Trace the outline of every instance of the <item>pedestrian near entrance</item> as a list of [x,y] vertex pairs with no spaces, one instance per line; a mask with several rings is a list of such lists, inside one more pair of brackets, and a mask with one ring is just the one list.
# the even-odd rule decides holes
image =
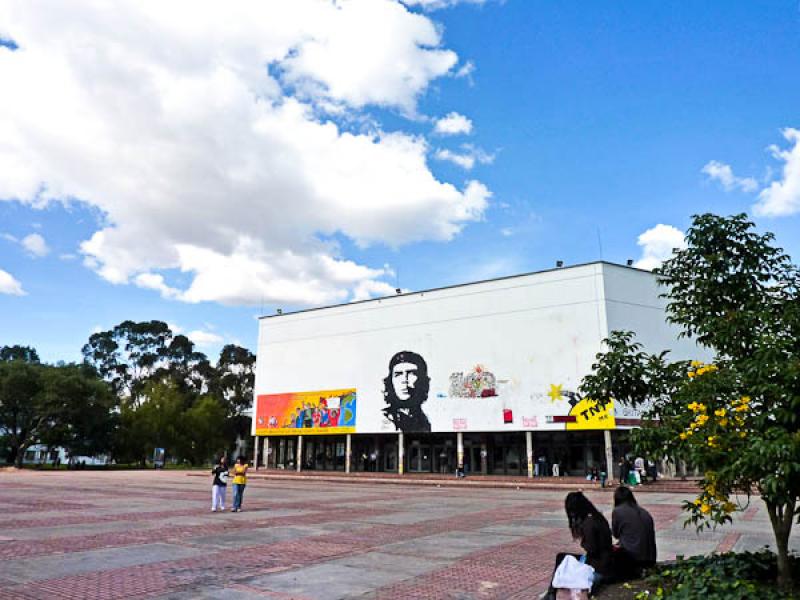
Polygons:
[[246,477],[248,468],[244,456],[239,456],[233,468],[234,479],[233,480],[233,503],[232,512],[240,512],[247,479]]

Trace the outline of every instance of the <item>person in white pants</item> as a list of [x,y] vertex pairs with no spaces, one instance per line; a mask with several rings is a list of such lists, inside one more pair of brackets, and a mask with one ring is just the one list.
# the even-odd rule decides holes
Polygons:
[[228,471],[227,460],[225,456],[223,456],[216,467],[212,471],[213,478],[212,491],[212,503],[211,512],[225,511],[225,498],[227,486]]

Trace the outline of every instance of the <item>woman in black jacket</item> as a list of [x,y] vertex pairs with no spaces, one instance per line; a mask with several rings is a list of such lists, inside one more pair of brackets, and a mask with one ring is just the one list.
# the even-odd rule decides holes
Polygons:
[[[565,499],[565,509],[573,539],[579,542],[586,553],[585,563],[593,567],[595,571],[595,578],[592,590],[596,590],[598,584],[614,581],[615,575],[611,531],[607,520],[603,515],[581,491],[569,493]],[[556,570],[561,562],[569,553],[559,553],[556,558]],[[547,597],[555,598],[555,591],[551,584]],[[580,555],[571,554],[576,558],[581,559]]]

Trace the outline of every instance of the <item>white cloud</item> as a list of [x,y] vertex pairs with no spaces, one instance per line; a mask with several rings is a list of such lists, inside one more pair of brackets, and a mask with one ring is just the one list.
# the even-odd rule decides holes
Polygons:
[[791,215],[800,212],[800,130],[792,128],[785,128],[782,133],[787,141],[794,144],[791,148],[783,150],[776,146],[771,146],[770,150],[776,159],[784,162],[781,179],[773,182],[760,192],[758,201],[753,208],[755,214],[774,217]]
[[[380,281],[365,280],[360,282],[354,291],[353,300],[364,300],[375,297],[380,297],[394,295],[397,293],[396,288],[386,282]],[[400,292],[407,291],[409,290],[401,290]]]
[[683,232],[673,226],[663,224],[659,224],[647,230],[638,236],[637,243],[642,249],[642,256],[634,265],[639,268],[651,270],[661,265],[663,261],[671,257],[674,249],[683,249],[686,245]]
[[409,6],[418,7],[430,11],[455,6],[459,4],[466,4],[481,5],[489,0],[402,0],[403,3]]
[[431,19],[392,0],[302,0],[242,1],[223,9],[209,0],[144,1],[49,3],[37,0],[11,0],[0,5],[3,34],[18,43],[17,51],[0,48],[0,198],[15,198],[35,206],[77,198],[102,212],[106,224],[80,246],[86,264],[112,283],[131,283],[179,300],[258,304],[262,302],[315,303],[346,299],[366,289],[379,290],[384,271],[343,259],[336,245],[321,240],[340,233],[362,246],[379,243],[395,246],[422,240],[450,240],[468,223],[481,218],[492,193],[478,181],[461,187],[436,179],[426,164],[429,148],[424,138],[401,132],[386,133],[373,124],[365,109],[376,105],[414,116],[417,100],[435,78],[452,75],[459,57],[442,45],[440,29]]
[[453,75],[454,77],[459,78],[467,78],[471,84],[472,80],[471,76],[475,70],[475,64],[471,61],[466,61],[463,65],[458,68]]
[[50,250],[43,236],[37,233],[33,233],[28,235],[21,240],[20,243],[29,255],[37,258],[46,256],[50,251]]
[[701,171],[709,177],[709,179],[718,181],[726,191],[732,191],[736,189],[746,192],[754,192],[758,187],[758,183],[753,177],[739,177],[734,174],[732,169],[729,165],[713,160],[705,165]]
[[186,334],[188,338],[198,346],[203,347],[218,345],[224,343],[224,338],[221,336],[212,332],[200,330],[194,330]]
[[491,164],[494,160],[494,155],[489,154],[484,151],[469,144],[463,144],[461,152],[454,152],[448,149],[439,149],[434,155],[436,159],[451,162],[467,170],[471,170],[477,163],[484,164]]
[[0,294],[14,295],[21,296],[26,295],[26,293],[23,289],[21,283],[9,273],[1,269],[0,270]]
[[471,134],[473,126],[472,121],[467,117],[456,112],[452,112],[435,122],[434,132],[443,135]]

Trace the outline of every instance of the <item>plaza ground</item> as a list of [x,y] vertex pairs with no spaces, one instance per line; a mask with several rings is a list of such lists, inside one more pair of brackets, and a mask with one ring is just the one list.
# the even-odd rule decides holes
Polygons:
[[[39,472],[27,471],[0,472],[0,599],[78,599],[153,598],[183,600],[201,598],[229,600],[264,599],[410,598],[431,599],[536,598],[547,585],[556,552],[578,550],[567,531],[563,508],[564,489],[516,489],[475,486],[398,485],[384,482],[252,478],[246,489],[243,513],[210,513],[210,478],[172,471],[91,472]],[[683,529],[680,505],[687,493],[651,492],[637,496],[656,519],[660,560],[715,551],[757,549],[771,542],[770,525],[759,500],[730,526],[697,535],[693,529]],[[586,493],[610,516],[612,494],[599,490]],[[800,550],[800,537],[794,536],[792,546]]]

